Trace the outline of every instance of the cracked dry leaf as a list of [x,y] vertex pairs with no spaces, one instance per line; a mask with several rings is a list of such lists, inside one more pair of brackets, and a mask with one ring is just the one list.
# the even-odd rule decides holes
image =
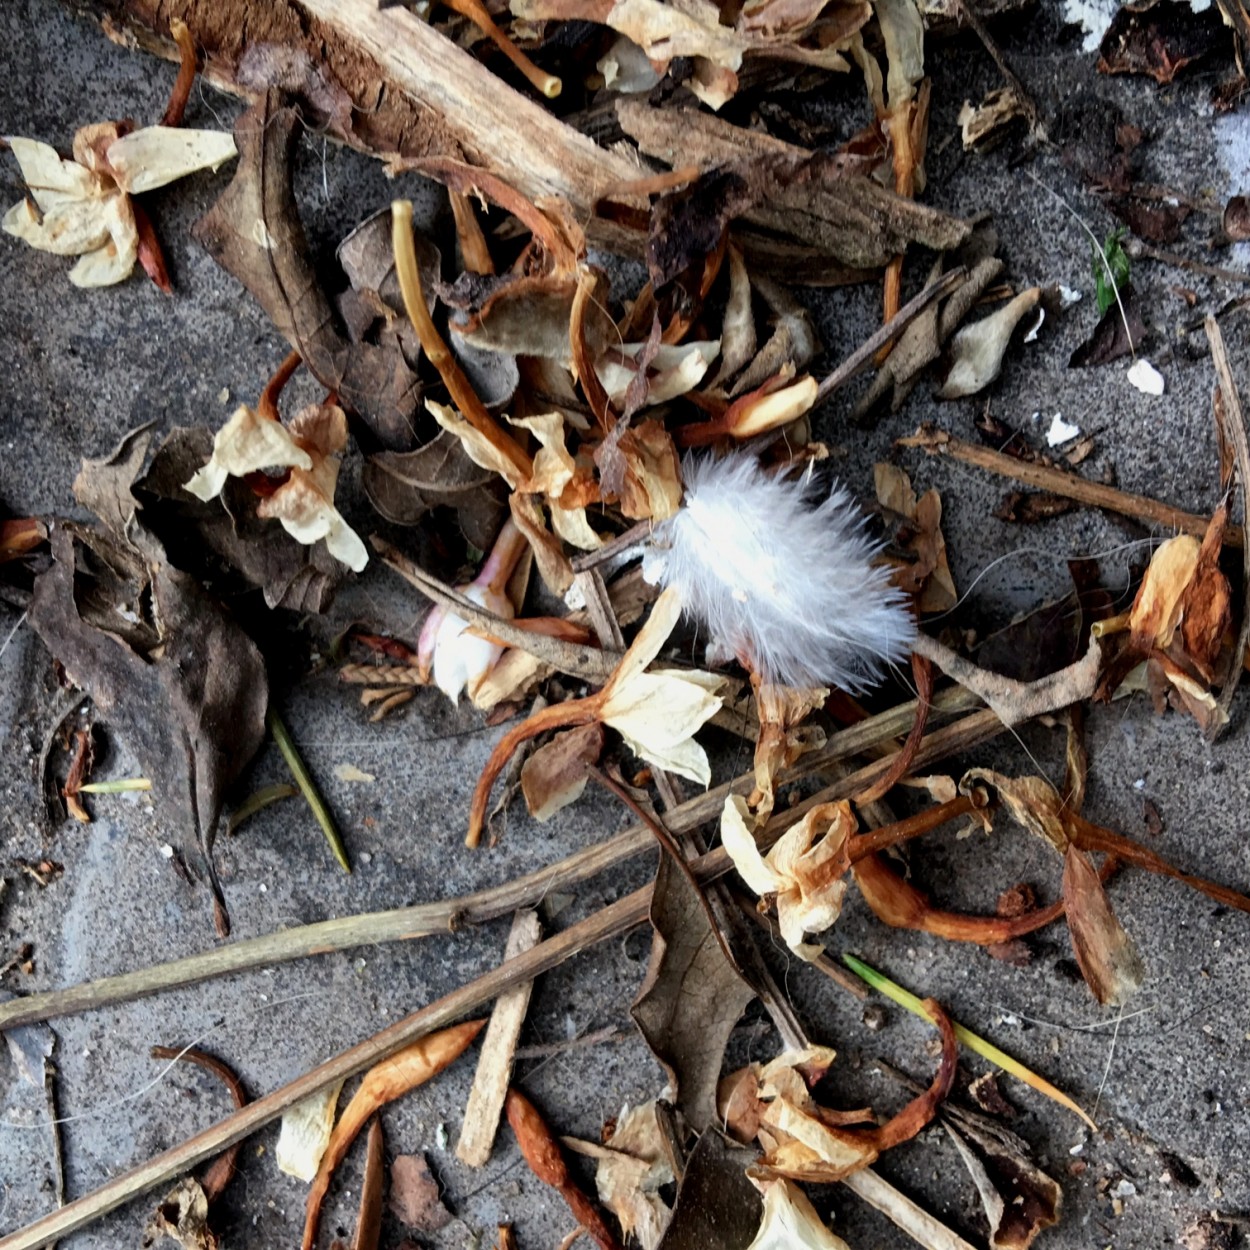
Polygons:
[[762,1181],[759,1187],[763,1195],[764,1209],[759,1231],[747,1250],[850,1250],[846,1242],[829,1230],[799,1186],[786,1178]]
[[81,257],[68,275],[72,284],[86,289],[119,283],[130,276],[138,256],[139,236],[130,195],[158,188],[202,169],[215,169],[237,154],[233,136],[222,132],[155,126],[123,133],[122,125],[109,122],[85,126],[74,135],[73,160],[63,160],[49,144],[16,136],[6,137],[28,188],[28,196],[8,210],[0,224],[0,228],[40,251]]
[[899,566],[894,579],[900,589],[917,596],[917,606],[922,613],[946,612],[956,605],[958,597],[949,565],[944,536],[941,529],[942,503],[940,493],[933,487],[917,500],[908,474],[899,467],[885,462],[874,464],[875,489],[878,501],[883,508],[903,519],[896,541],[915,556],[913,563]]
[[955,333],[950,346],[950,364],[942,383],[935,394],[938,399],[955,399],[977,394],[998,377],[1006,351],[1016,328],[1024,316],[1039,304],[1041,287],[1033,287],[1019,294],[1001,309],[977,322],[965,326]]
[[706,753],[693,737],[696,730],[719,711],[723,702],[717,693],[724,683],[720,676],[697,670],[644,670],[655,659],[682,613],[679,595],[670,589],[661,594],[648,618],[605,687],[598,719],[619,733],[633,752],[653,764],[706,786],[710,783],[710,766]]
[[257,505],[257,516],[279,520],[288,534],[302,544],[311,546],[324,538],[328,552],[357,573],[369,562],[364,543],[332,504],[340,465],[339,453],[346,447],[348,434],[345,412],[332,403],[307,406],[286,425],[259,415],[242,405],[216,434],[211,459],[184,486],[189,493],[206,502],[220,495],[228,477],[242,477],[272,468],[287,468],[287,479]]
[[658,1250],[747,1250],[758,1229],[762,1207],[758,1191],[747,1178],[747,1169],[755,1162],[757,1151],[735,1144],[714,1127],[701,1134],[687,1158],[685,1173],[680,1183],[672,1218]]
[[858,826],[847,801],[816,805],[778,840],[766,857],[760,853],[751,829],[749,808],[742,796],[732,795],[726,799],[721,820],[722,843],[743,880],[762,900],[775,896],[780,933],[792,951],[809,962],[823,953],[823,947],[803,941],[807,933],[820,933],[832,927],[840,913],[846,888],[845,876],[849,868],[847,841]]

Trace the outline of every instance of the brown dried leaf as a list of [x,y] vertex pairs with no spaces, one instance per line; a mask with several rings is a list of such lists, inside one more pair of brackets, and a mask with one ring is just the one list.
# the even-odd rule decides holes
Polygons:
[[433,440],[413,452],[381,452],[367,458],[363,470],[363,486],[375,510],[386,519],[396,524],[415,525],[433,507],[446,506],[454,510],[465,538],[478,549],[488,551],[505,512],[498,475],[474,463],[465,452],[461,440],[445,429]]
[[[268,691],[264,660],[249,638],[195,580],[166,563],[158,544],[148,533],[140,536],[149,554],[145,557],[64,525],[52,535],[53,566],[36,580],[28,620],[77,685],[89,691],[99,712],[131,746],[181,831],[179,842],[185,858],[202,866],[213,889],[219,930],[228,931],[228,921],[211,857],[212,843],[226,791],[262,744]],[[123,574],[103,606],[91,604],[92,571],[102,565]],[[127,602],[150,605],[137,627],[120,612]]]
[[243,283],[322,385],[337,393],[343,405],[358,414],[388,449],[406,450],[411,446],[413,422],[421,386],[396,342],[389,348],[351,341],[339,325],[311,265],[292,190],[292,162],[300,125],[295,109],[282,106],[279,93],[271,91],[238,119],[235,130],[240,156],[234,179],[213,207],[193,228],[194,236],[221,266]]
[[673,1183],[674,1176],[665,1153],[656,1102],[622,1109],[605,1141],[606,1148],[596,1149],[596,1189],[600,1200],[617,1219],[625,1236],[634,1241],[644,1250],[656,1250],[672,1213],[659,1192],[662,1186]]
[[166,1239],[171,1239],[187,1250],[217,1250],[218,1240],[208,1227],[207,1218],[208,1201],[198,1181],[190,1177],[184,1177],[163,1199],[144,1227],[142,1239],[144,1250],[157,1245]]
[[47,527],[37,518],[28,518],[0,520],[0,564],[23,557],[32,551],[47,539]]
[[430,1171],[427,1161],[423,1155],[399,1155],[392,1162],[389,1206],[396,1218],[409,1229],[420,1234],[430,1235],[447,1226],[455,1218],[442,1201],[439,1184]]
[[716,1096],[725,1049],[733,1029],[755,992],[726,958],[700,899],[684,874],[664,854],[659,862],[650,912],[654,933],[649,968],[630,1013],[654,1055],[664,1068],[675,1091],[674,1104],[697,1132],[716,1123]]
[[802,723],[811,712],[823,707],[830,694],[828,688],[819,687],[799,689],[754,681],[759,729],[754,752],[755,790],[748,801],[760,820],[766,819],[774,807],[775,778],[806,752],[824,747],[826,735],[816,726],[803,727]]
[[367,1141],[366,1159],[356,1226],[350,1250],[377,1250],[380,1238],[383,1208],[385,1148],[381,1119],[375,1116],[371,1123]]
[[1080,505],[1073,499],[1048,492],[1011,491],[1003,497],[993,511],[994,518],[1007,522],[1019,524],[1033,524],[1057,518],[1077,509]]
[[957,118],[965,151],[976,150],[987,151],[1005,138],[1008,128],[1015,120],[1026,116],[1025,110],[1015,90],[1010,87],[1000,87],[989,93],[978,106],[967,100],[963,104]]
[[548,820],[555,812],[577,800],[584,789],[588,778],[588,767],[598,761],[604,745],[603,726],[597,722],[559,733],[548,743],[534,751],[526,760],[521,771],[521,787],[530,814],[538,821]]
[[658,521],[671,517],[679,509],[682,496],[682,482],[679,456],[672,438],[659,422],[650,418],[628,428],[616,444],[624,468],[619,489],[619,506],[626,517],[636,520],[648,519]]
[[895,582],[905,591],[918,597],[918,608],[924,613],[948,611],[958,601],[941,528],[942,505],[940,496],[934,487],[917,500],[906,472],[895,465],[880,462],[874,466],[875,489],[879,503],[906,522],[899,530],[898,541],[916,557],[911,565],[900,568],[895,575]]
[[1064,855],[1063,892],[1065,909],[1076,958],[1085,980],[1101,1004],[1122,1005],[1140,986],[1144,977],[1144,967],[1135,946],[1113,913],[1097,871],[1086,853],[1070,845]]
[[985,1117],[955,1113],[952,1107],[943,1118],[943,1126],[949,1134],[974,1181],[989,1224],[991,1250],[1027,1250],[1040,1231],[1057,1224],[1062,1206],[1062,1190],[1054,1180],[1034,1164],[1023,1141],[1016,1135]]
[[747,1169],[757,1157],[756,1150],[736,1145],[713,1127],[702,1134],[688,1157],[669,1226],[659,1245],[659,1250],[747,1250],[759,1227],[762,1209],[759,1193],[747,1178]]
[[1117,10],[1101,41],[1098,71],[1108,74],[1150,75],[1159,85],[1169,84],[1181,70],[1225,49],[1229,38],[1217,5],[1199,13],[1187,4],[1164,0],[1158,3],[1126,5]]
[[1111,363],[1128,355],[1141,344],[1145,336],[1145,325],[1140,312],[1137,296],[1130,284],[1119,289],[1120,301],[1112,304],[1103,315],[1089,338],[1075,349],[1069,361],[1069,368],[1093,367]]

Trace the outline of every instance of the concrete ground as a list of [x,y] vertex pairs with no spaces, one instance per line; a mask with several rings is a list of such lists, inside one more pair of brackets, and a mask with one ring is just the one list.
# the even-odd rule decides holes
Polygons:
[[[1111,889],[1116,910],[1144,953],[1149,980],[1123,1015],[1099,1009],[1076,978],[1062,928],[1041,935],[1028,968],[1007,967],[981,952],[884,929],[853,894],[830,941],[947,1004],[955,1018],[998,1042],[1097,1110],[1098,1134],[1010,1080],[1003,1087],[1022,1113],[1015,1124],[1065,1190],[1064,1222],[1041,1242],[1055,1250],[1170,1246],[1199,1213],[1250,1211],[1250,921],[1168,881],[1128,872]],[[190,240],[189,229],[226,180],[205,174],[151,198],[178,290],[168,299],[143,279],[90,295],[68,285],[65,262],[0,238],[0,502],[9,514],[79,514],[69,489],[82,456],[100,456],[137,423],[218,425],[238,400],[253,398],[286,350],[254,302]],[[501,847],[471,856],[460,846],[468,793],[497,733],[427,690],[402,715],[372,726],[351,694],[322,673],[280,691],[280,706],[338,816],[357,868],[349,879],[336,868],[303,807],[277,804],[219,843],[222,876],[239,938],[319,919],[467,892],[548,863],[627,824],[625,813],[594,794],[541,828],[516,809]],[[1058,412],[1098,438],[1088,471],[1194,511],[1209,511],[1217,494],[1209,361],[1195,323],[1245,288],[1147,261],[1134,268],[1167,394],[1154,400],[1131,388],[1120,365],[1076,372],[1065,365],[1094,322],[1088,241],[1055,190],[1103,236],[1112,219],[1052,151],[1013,169],[1008,148],[981,158],[962,154],[954,120],[961,103],[995,86],[994,68],[976,45],[960,41],[935,58],[929,199],[962,212],[992,211],[1012,281],[1069,284],[1086,299],[1009,355],[1003,378],[986,393],[995,416],[1026,429]],[[189,1070],[159,1076],[148,1047],[196,1041],[231,1062],[254,1094],[266,1091],[495,964],[507,929],[503,922],[444,938],[332,955],[55,1023],[67,1193],[76,1197],[225,1114],[225,1095]],[[172,871],[159,799],[132,796],[96,801],[94,823],[41,831],[34,766],[56,693],[48,653],[20,626],[0,655],[0,854],[10,887],[1,905],[0,959],[30,941],[35,971],[5,976],[15,993],[55,987],[198,951],[213,944],[203,896]],[[1091,713],[1089,817],[1137,837],[1184,867],[1238,887],[1250,886],[1246,830],[1249,692],[1241,692],[1230,732],[1212,748],[1186,719],[1155,716],[1140,698]],[[663,1077],[627,1020],[649,945],[638,933],[580,956],[539,982],[522,1044],[544,1046],[615,1026],[617,1040],[520,1062],[518,1078],[560,1131],[591,1138],[620,1105],[656,1095]],[[1050,115],[1084,88],[1149,135],[1144,178],[1217,201],[1248,188],[1245,121],[1213,119],[1206,100],[1224,65],[1162,89],[1147,81],[1100,78],[1077,36],[1045,10],[1003,32],[1016,69]],[[1099,555],[1106,584],[1123,586],[1150,533],[1088,511],[1024,530],[988,518],[1006,483],[908,454],[916,485],[940,487],[953,573],[967,600],[956,619],[986,627],[1064,592],[1068,557]],[[106,117],[159,117],[174,69],[115,46],[52,0],[12,0],[0,9],[0,130],[67,145],[76,126]],[[458,1219],[428,1242],[442,1248],[488,1244],[499,1220],[514,1221],[521,1247],[555,1246],[572,1225],[563,1205],[525,1169],[506,1131],[483,1172],[465,1170],[451,1153],[472,1071],[467,1062],[386,1112],[388,1150],[426,1153]],[[777,958],[778,973],[812,1035],[839,1048],[845,1105],[896,1106],[899,1092],[873,1068],[878,1055],[925,1076],[927,1029],[892,1010],[880,1034],[863,1027],[861,1005],[810,971]],[[926,841],[913,855],[916,877],[951,907],[989,909],[998,889],[1028,879],[1053,899],[1059,879],[1054,857],[1015,831],[988,841]],[[54,1197],[42,1098],[0,1053],[0,1231],[11,1231],[49,1209]],[[352,225],[417,182],[388,183],[366,158],[309,140],[298,172],[302,211],[314,248],[324,256]],[[217,1225],[227,1246],[291,1245],[301,1225],[305,1187],[275,1170],[273,1128],[251,1139]],[[855,492],[871,493],[871,464],[924,418],[969,437],[986,397],[937,406],[921,386],[903,411],[866,431],[847,424],[841,403],[822,414],[822,430]],[[883,1159],[880,1170],[975,1243],[983,1244],[972,1186],[952,1148],[936,1129]],[[383,570],[373,567],[339,599],[335,619],[372,619],[409,631],[422,606]],[[832,362],[872,329],[876,291],[809,293]],[[1011,772],[1062,771],[1062,738],[1035,725],[962,761]],[[899,1246],[902,1236],[847,1191],[820,1195],[852,1247]],[[648,858],[582,886],[558,917],[561,925],[644,883],[654,864]],[[135,1244],[151,1202],[144,1199],[64,1244],[77,1250]],[[336,1184],[322,1239],[349,1228],[359,1186],[357,1151]],[[736,1058],[770,1056],[777,1039],[754,1008],[732,1043]],[[239,106],[207,88],[192,95],[189,125],[227,125]],[[1223,319],[1237,379],[1250,385],[1244,312]],[[124,741],[109,740],[96,775],[133,776],[138,766]],[[822,104],[834,117],[860,116],[858,86],[837,81]],[[284,778],[278,751],[265,748],[243,789]],[[18,865],[45,857],[65,866],[45,889]],[[345,762],[377,776],[373,784],[344,784],[331,771]],[[0,160],[0,199],[20,196],[15,164]],[[1208,238],[1215,219],[1194,217],[1185,229],[1190,246]],[[1145,800],[1162,814],[1162,832],[1145,834]],[[349,463],[347,499],[367,527]],[[0,605],[0,644],[19,621]],[[717,776],[737,762],[722,741]],[[1245,258],[1224,252],[1215,263],[1245,267]]]

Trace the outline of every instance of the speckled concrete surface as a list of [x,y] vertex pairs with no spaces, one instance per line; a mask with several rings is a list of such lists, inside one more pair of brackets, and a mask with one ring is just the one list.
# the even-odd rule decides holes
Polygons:
[[[1063,931],[1042,934],[1024,970],[927,937],[885,931],[853,896],[831,941],[926,992],[1098,1110],[1098,1135],[1010,1082],[1020,1130],[1065,1189],[1065,1221],[1041,1243],[1057,1249],[1170,1246],[1196,1213],[1250,1209],[1250,966],[1250,923],[1171,883],[1127,873],[1112,888],[1117,912],[1143,948],[1150,979],[1122,1019],[1098,1009],[1074,976]],[[69,487],[82,455],[100,455],[137,422],[219,424],[233,402],[254,395],[284,351],[258,307],[189,240],[189,228],[225,180],[204,175],[152,197],[179,293],[170,300],[141,279],[88,295],[68,285],[65,262],[0,239],[0,500],[11,513],[76,513]],[[298,804],[270,808],[219,849],[236,935],[473,890],[557,859],[628,822],[595,795],[541,828],[516,811],[500,848],[469,857],[460,846],[467,794],[497,732],[423,691],[402,717],[374,726],[328,676],[312,676],[283,697],[283,710],[339,817],[358,869],[343,877]],[[224,1114],[223,1093],[181,1070],[158,1081],[149,1046],[198,1040],[233,1064],[253,1092],[264,1092],[494,964],[507,930],[502,922],[437,940],[331,955],[55,1024],[68,1193],[78,1195]],[[1195,320],[1242,289],[1145,262],[1136,269],[1168,394],[1151,400],[1129,387],[1120,368],[1069,372],[1065,361],[1092,324],[1088,242],[1068,211],[1025,170],[1064,196],[1103,235],[1111,220],[1052,153],[1014,170],[1005,153],[963,156],[953,122],[961,102],[995,84],[988,58],[962,42],[936,57],[930,198],[964,212],[992,210],[1012,281],[1063,282],[1086,291],[1086,302],[1044,326],[1037,344],[1014,348],[989,400],[994,414],[1021,427],[1057,412],[1098,436],[1091,474],[1113,464],[1119,484],[1201,511],[1216,498],[1210,367]],[[63,825],[46,842],[37,823],[33,764],[51,712],[52,670],[42,644],[20,627],[0,659],[0,851],[10,886],[0,911],[1,953],[33,941],[35,973],[5,979],[14,992],[53,987],[200,950],[213,942],[202,897],[171,870],[159,805],[142,796],[98,802],[92,826]],[[1142,836],[1144,799],[1156,803],[1165,826],[1149,845],[1186,867],[1234,885],[1250,886],[1246,828],[1248,742],[1244,691],[1229,735],[1213,748],[1177,716],[1157,720],[1140,700],[1092,712],[1089,816]],[[535,1047],[615,1025],[619,1040],[520,1063],[519,1078],[561,1131],[592,1137],[622,1103],[654,1095],[663,1078],[628,1024],[627,1008],[645,969],[647,941],[638,933],[579,957],[540,982],[523,1041]],[[967,619],[987,627],[1063,591],[1069,556],[1100,554],[1107,584],[1126,584],[1129,559],[1145,555],[1146,530],[1088,512],[1025,530],[987,519],[1004,486],[968,469],[906,456],[917,486],[941,488],[953,567]],[[0,130],[67,144],[75,126],[110,116],[159,116],[174,70],[114,46],[51,0],[12,0],[0,9]],[[1089,88],[1151,134],[1146,177],[1217,197],[1248,189],[1239,118],[1214,127],[1205,103],[1212,74],[1161,90],[1144,81],[1098,79],[1076,36],[1043,17],[1003,33],[1018,70],[1048,110]],[[390,1152],[426,1152],[457,1218],[431,1244],[466,1247],[513,1219],[522,1248],[554,1246],[571,1225],[566,1212],[526,1171],[506,1134],[480,1175],[458,1165],[451,1150],[472,1071],[467,1063],[386,1113]],[[923,1075],[925,1029],[895,1012],[878,1035],[862,1027],[860,1006],[809,971],[776,957],[778,973],[812,1034],[841,1051],[846,1105],[899,1099],[871,1062],[879,1054]],[[1059,875],[1047,852],[1016,834],[915,848],[916,876],[951,906],[988,908],[997,888],[1026,879],[1054,898]],[[43,1102],[0,1054],[0,1232],[50,1208],[49,1139],[37,1123]],[[370,161],[315,141],[305,143],[299,171],[301,209],[319,254],[397,190]],[[218,1226],[231,1247],[289,1246],[299,1235],[305,1189],[275,1170],[273,1128],[252,1138]],[[938,407],[921,387],[903,412],[861,431],[835,405],[822,428],[852,489],[869,494],[872,465],[897,437],[930,417],[969,437],[983,398]],[[952,1149],[935,1130],[884,1160],[881,1170],[980,1245],[972,1187]],[[851,290],[810,297],[832,360],[842,357],[873,325],[877,293]],[[410,624],[421,607],[377,568],[342,597],[337,613]],[[1011,771],[1062,769],[1058,734],[1033,727],[966,760]],[[898,1246],[901,1236],[847,1192],[820,1195],[852,1247]],[[560,925],[642,884],[653,865],[647,858],[579,888]],[[80,1250],[136,1244],[147,1200],[63,1244]],[[323,1238],[350,1226],[359,1179],[354,1155],[327,1211]],[[736,1057],[769,1055],[777,1041],[754,1008],[732,1043]],[[238,104],[207,89],[192,96],[191,124],[227,124]],[[1244,313],[1224,319],[1236,376],[1250,390]],[[43,890],[15,862],[46,856],[64,864],[64,876]],[[125,742],[109,742],[101,775],[133,773]],[[282,778],[283,763],[270,747],[251,770],[253,785]],[[834,83],[826,103],[832,114],[859,100],[853,84]],[[1171,1179],[1162,1151],[1181,1157],[1197,1179],[1192,1186]],[[371,786],[335,780],[340,762],[377,775]],[[14,163],[0,160],[0,198],[20,193]],[[1192,310],[1171,290],[1178,284],[1198,293]],[[18,618],[0,606],[0,642]],[[1133,1189],[1117,1209],[1110,1193],[1123,1180]],[[1186,231],[1196,241],[1210,225],[1194,219]],[[736,762],[723,742],[719,776]]]

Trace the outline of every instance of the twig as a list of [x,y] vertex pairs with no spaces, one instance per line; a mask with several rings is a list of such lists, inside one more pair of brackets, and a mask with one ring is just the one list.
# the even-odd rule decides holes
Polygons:
[[976,1250],[971,1244],[948,1228],[900,1191],[869,1168],[863,1168],[844,1178],[841,1183],[883,1214],[926,1250]]
[[[1153,523],[1176,531],[1204,536],[1210,518],[1189,513],[1151,498],[1090,481],[1070,472],[1050,466],[1026,462],[988,448],[969,443],[935,427],[925,425],[914,435],[897,441],[898,446],[919,448],[934,455],[948,455],[959,461],[1074,500],[1086,506],[1106,509],[1141,522]],[[1226,545],[1241,547],[1245,540],[1242,526],[1229,525],[1225,534]]]
[[392,203],[392,242],[396,271],[406,312],[426,356],[439,373],[461,415],[497,452],[511,463],[522,479],[528,479],[533,473],[533,463],[529,455],[490,415],[433,323],[422,288],[413,239],[412,206],[410,201],[397,200]]
[[1097,639],[1092,639],[1084,656],[1078,661],[1057,672],[1029,683],[1024,683],[992,673],[970,662],[928,635],[919,632],[913,648],[916,653],[929,660],[950,677],[982,698],[1007,726],[1012,726],[1037,716],[1054,712],[1092,697],[1096,687],[1101,667],[1101,650]]
[[615,668],[620,656],[591,647],[580,645],[529,631],[481,608],[452,588],[424,571],[388,542],[375,535],[370,541],[385,563],[428,598],[493,636],[500,642],[527,652],[560,671],[594,682],[604,682]]
[[888,343],[932,302],[950,293],[967,278],[967,269],[961,266],[941,276],[918,294],[869,337],[820,383],[814,404],[819,405],[869,364],[877,351]]
[[[1207,315],[1204,324],[1217,377],[1217,387],[1214,398],[1217,418],[1236,455],[1244,512],[1250,518],[1250,452],[1244,414],[1232,373],[1219,323],[1213,315]],[[1242,568],[1243,576],[1240,629],[1229,673],[1218,700],[1218,707],[1224,715],[1214,718],[1207,737],[1214,741],[1228,721],[1231,705],[1239,683],[1243,666],[1242,659],[1250,642],[1250,545],[1242,544]]]
[[320,826],[336,860],[346,873],[351,874],[351,868],[343,842],[331,812],[281,718],[271,706],[267,713],[267,725],[294,779]]
[[448,6],[479,28],[499,49],[540,94],[549,99],[558,98],[562,89],[561,79],[539,68],[529,58],[494,21],[484,5],[478,0],[443,0]]
[[1250,273],[1233,270],[1196,261],[1177,253],[1157,248],[1138,240],[1130,240],[1124,248],[1132,259],[1147,259],[1228,282],[1241,283],[1250,283]]
[[648,520],[636,523],[615,538],[593,551],[574,557],[571,562],[574,573],[578,573],[602,564],[640,544],[649,536],[653,528],[653,522]]
[[[459,897],[392,910],[333,919],[231,943],[202,953],[139,970],[0,1003],[0,1030],[98,1008],[235,973],[354,947],[443,934],[471,924],[479,924],[536,903],[553,891],[563,890],[646,851],[654,844],[650,831],[637,824],[603,842],[591,845],[559,862],[506,883]],[[914,700],[832,735],[823,750],[810,753],[797,767],[782,774],[782,782],[794,781],[904,733],[916,710]],[[1002,728],[994,714],[980,711],[926,737],[915,764],[919,768],[992,736]],[[677,834],[718,816],[729,793],[750,793],[755,775],[749,772],[690,800],[666,816],[667,827]],[[849,774],[814,800],[827,801],[848,797],[890,767],[891,755]],[[943,691],[934,699],[934,712],[960,710],[977,702],[964,690]],[[777,817],[767,828],[782,832],[814,799]]]

